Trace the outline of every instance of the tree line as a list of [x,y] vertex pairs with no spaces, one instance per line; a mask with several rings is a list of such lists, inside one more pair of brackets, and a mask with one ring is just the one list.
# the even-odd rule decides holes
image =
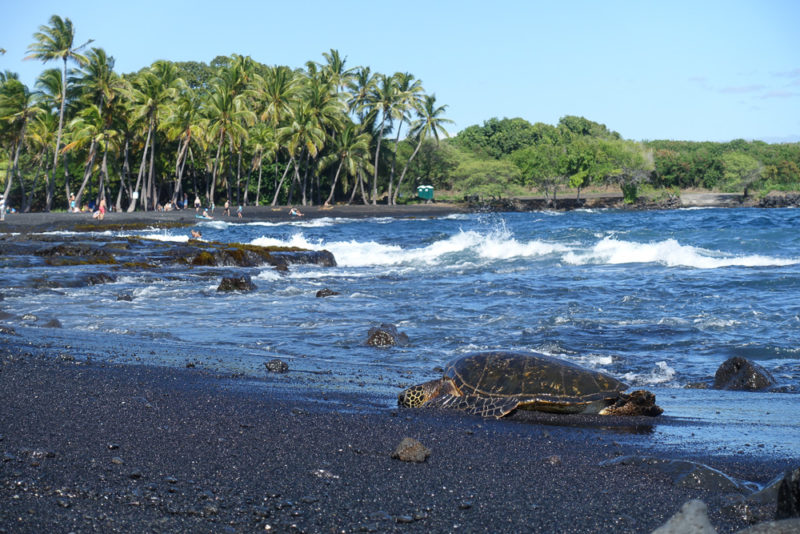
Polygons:
[[637,142],[623,139],[620,134],[584,117],[565,116],[555,125],[532,123],[520,118],[489,119],[481,125],[469,126],[439,146],[424,146],[411,166],[412,171],[438,187],[472,195],[499,196],[524,195],[535,189],[553,201],[558,192],[571,191],[578,198],[585,187],[619,187],[627,201],[634,202],[643,189],[672,190],[696,188],[733,192],[800,191],[800,143],[770,144],[760,141],[735,140],[728,142],[651,141]]
[[346,201],[397,203],[401,191],[410,189],[408,170],[424,141],[447,135],[445,110],[411,73],[382,74],[365,67],[349,68],[337,49],[322,54],[324,62],[308,61],[304,67],[268,66],[241,55],[219,56],[210,63],[158,61],[136,73],[117,74],[113,59],[104,49],[74,42],[75,31],[70,19],[55,15],[34,34],[27,59],[60,62],[60,67],[43,70],[32,91],[11,72],[0,73],[0,173],[6,200],[23,211],[62,209],[73,196],[77,205],[103,201],[119,210],[152,209],[200,196],[204,205],[226,200],[234,204],[317,204]]

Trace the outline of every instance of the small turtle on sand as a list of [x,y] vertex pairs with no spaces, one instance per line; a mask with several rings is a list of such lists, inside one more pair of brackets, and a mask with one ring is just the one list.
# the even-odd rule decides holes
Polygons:
[[398,405],[408,407],[433,407],[463,410],[468,413],[499,418],[519,409],[559,413],[585,413],[607,415],[635,415],[658,416],[664,411],[655,404],[655,395],[642,389],[626,395],[627,385],[604,373],[593,371],[559,359],[540,354],[504,352],[487,352],[468,355],[454,360],[447,364],[443,377],[404,390],[398,397]]

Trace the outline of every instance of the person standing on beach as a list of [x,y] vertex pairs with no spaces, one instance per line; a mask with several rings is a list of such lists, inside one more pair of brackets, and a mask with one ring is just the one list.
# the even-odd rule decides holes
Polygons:
[[201,201],[199,195],[196,195],[195,202],[194,200],[194,205],[196,213],[198,213],[201,207]]
[[226,200],[224,206],[224,210],[223,214],[227,216],[230,216],[230,204],[229,200]]
[[241,204],[239,204],[237,210],[237,214],[238,218],[242,218],[243,214],[243,208]]

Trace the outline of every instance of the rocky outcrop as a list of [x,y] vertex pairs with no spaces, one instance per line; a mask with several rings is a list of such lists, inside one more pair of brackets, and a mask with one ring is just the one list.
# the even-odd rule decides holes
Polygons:
[[218,292],[242,291],[244,292],[256,290],[256,285],[252,282],[250,275],[245,274],[223,277],[217,289]]
[[764,389],[774,384],[775,381],[771,374],[759,365],[742,357],[734,357],[725,361],[718,369],[715,375],[713,389],[738,390],[755,391]]
[[678,512],[674,515],[663,525],[651,532],[654,534],[716,534],[716,530],[711,523],[708,516],[708,512],[706,504],[699,500],[690,500],[684,504]]
[[326,288],[316,292],[316,297],[318,298],[322,298],[339,295],[340,293],[327,288]]
[[270,373],[277,373],[281,374],[289,371],[289,367],[287,363],[277,358],[276,358],[264,363],[266,368]]
[[780,484],[778,488],[776,519],[800,518],[800,468],[787,472]]
[[405,333],[400,333],[394,324],[383,323],[378,327],[371,328],[368,333],[367,345],[375,347],[400,346],[408,345],[409,339]]

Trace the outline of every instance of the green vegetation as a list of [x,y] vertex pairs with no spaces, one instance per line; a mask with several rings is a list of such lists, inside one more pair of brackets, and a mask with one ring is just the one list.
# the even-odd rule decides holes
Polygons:
[[308,61],[303,68],[264,65],[239,55],[216,57],[211,63],[158,61],[138,72],[120,75],[114,71],[114,59],[101,48],[75,47],[72,21],[55,15],[34,34],[28,57],[46,62],[60,60],[60,69],[44,69],[33,92],[12,73],[0,73],[0,179],[10,204],[23,211],[66,209],[73,194],[76,207],[105,201],[117,210],[154,210],[167,204],[200,198],[203,205],[228,201],[233,205],[290,203],[314,204],[337,201],[376,203],[382,198],[391,203],[415,186],[407,179],[410,166],[427,142],[446,135],[444,109],[411,73],[374,74],[369,67],[349,68],[336,49],[323,54],[323,63]]
[[303,68],[264,65],[242,55],[220,56],[207,63],[158,61],[138,72],[120,75],[114,71],[114,59],[102,49],[75,45],[72,21],[54,16],[33,35],[28,58],[60,62],[59,68],[43,70],[32,91],[12,73],[0,73],[0,188],[12,206],[22,211],[66,209],[73,194],[76,206],[102,201],[118,210],[154,210],[168,203],[199,198],[203,204],[316,204],[338,202],[390,203],[415,201],[417,185],[434,185],[437,198],[490,197],[542,194],[551,201],[567,193],[579,199],[587,188],[619,188],[626,202],[634,202],[644,191],[649,198],[671,198],[679,189],[698,188],[746,194],[800,190],[800,143],[771,145],[758,141],[735,140],[728,143],[669,141],[633,142],[600,124],[579,116],[564,116],[556,126],[517,118],[490,119],[447,138],[445,110],[411,73],[399,72],[389,75],[372,72],[368,66],[349,68],[336,49],[323,54],[323,62],[308,61]]

